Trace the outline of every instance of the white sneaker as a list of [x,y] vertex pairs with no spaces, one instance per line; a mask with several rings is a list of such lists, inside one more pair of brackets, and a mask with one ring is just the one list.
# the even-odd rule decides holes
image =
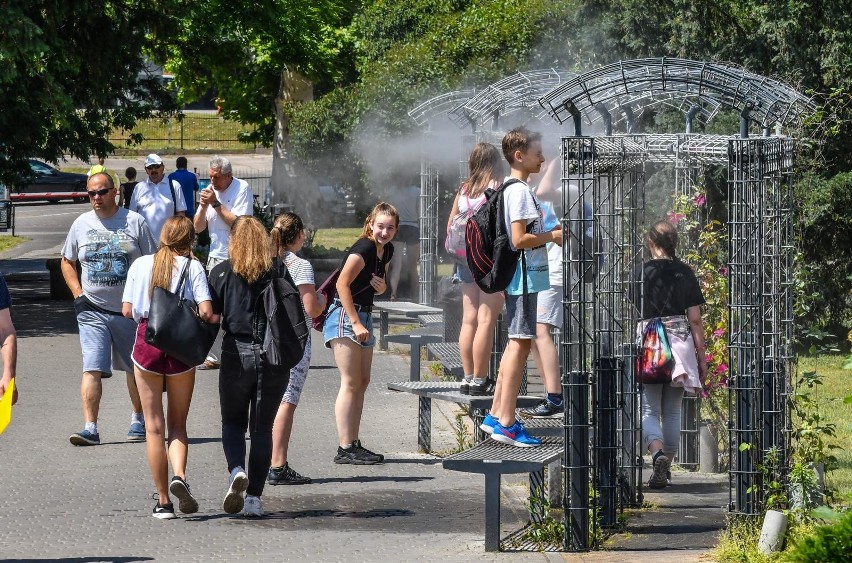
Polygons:
[[243,508],[244,503],[243,494],[248,486],[248,478],[246,473],[243,468],[238,466],[233,469],[230,475],[229,482],[229,489],[223,501],[223,511],[229,514],[238,514]]
[[252,495],[247,495],[245,498],[243,511],[242,513],[245,518],[259,518],[263,516],[262,502],[260,498]]

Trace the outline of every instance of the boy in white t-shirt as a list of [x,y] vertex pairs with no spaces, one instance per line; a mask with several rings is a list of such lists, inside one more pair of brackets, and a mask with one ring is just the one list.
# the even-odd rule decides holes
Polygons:
[[520,127],[507,133],[502,142],[503,153],[511,168],[510,177],[521,181],[504,188],[505,220],[511,236],[511,247],[524,251],[516,267],[515,275],[506,290],[506,304],[509,340],[502,356],[494,398],[490,414],[483,422],[484,427],[490,426],[492,439],[520,447],[540,446],[541,441],[528,435],[522,424],[516,420],[515,413],[523,368],[529,355],[532,342],[536,337],[537,293],[550,287],[546,244],[550,242],[562,245],[562,229],[545,231],[539,205],[526,182],[531,174],[539,172],[544,161],[541,144],[541,135]]

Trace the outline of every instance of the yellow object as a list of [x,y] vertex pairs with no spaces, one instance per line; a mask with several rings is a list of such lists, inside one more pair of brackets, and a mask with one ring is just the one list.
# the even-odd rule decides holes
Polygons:
[[6,389],[3,396],[0,399],[0,434],[3,433],[10,422],[12,410],[12,401],[14,392],[15,378],[12,378],[9,385]]

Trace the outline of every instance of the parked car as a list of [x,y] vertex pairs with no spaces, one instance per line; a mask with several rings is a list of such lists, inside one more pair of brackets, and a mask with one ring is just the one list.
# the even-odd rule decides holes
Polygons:
[[71,199],[77,202],[84,202],[89,200],[86,188],[87,175],[83,174],[62,172],[41,161],[30,159],[29,163],[33,176],[29,183],[11,189],[9,196],[12,201],[45,201],[56,202],[66,199]]

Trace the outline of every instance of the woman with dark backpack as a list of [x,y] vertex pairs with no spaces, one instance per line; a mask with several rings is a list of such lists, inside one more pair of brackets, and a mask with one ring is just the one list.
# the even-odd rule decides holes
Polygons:
[[669,484],[671,463],[678,450],[681,425],[681,405],[684,392],[694,393],[700,391],[707,372],[703,324],[699,306],[705,302],[697,279],[691,268],[676,257],[678,237],[675,226],[666,221],[657,221],[648,232],[646,242],[651,258],[643,265],[642,290],[642,320],[636,328],[642,347],[641,355],[649,344],[645,328],[659,318],[671,350],[671,381],[664,383],[643,383],[641,402],[643,439],[652,456],[653,472],[648,484],[652,488],[664,488]]
[[[229,259],[214,267],[210,274],[210,285],[214,312],[221,313],[224,335],[219,380],[220,407],[222,422],[222,443],[230,474],[228,490],[223,503],[223,510],[231,515],[241,511],[245,517],[263,517],[261,498],[271,460],[273,423],[289,380],[289,367],[269,365],[263,347],[268,320],[263,297],[265,291],[272,283],[280,264],[270,256],[268,236],[261,222],[250,216],[239,216],[233,224],[229,244]],[[250,431],[251,443],[247,467],[245,432]]]
[[485,189],[498,189],[504,178],[503,156],[498,148],[488,143],[479,143],[469,155],[469,179],[462,184],[454,200],[447,227],[449,240],[458,240],[453,231],[460,231],[462,235],[461,242],[447,243],[453,247],[448,249],[456,259],[456,271],[462,283],[462,303],[463,311],[462,324],[459,336],[459,346],[464,372],[461,390],[462,394],[483,395],[488,394],[490,383],[488,372],[494,336],[494,330],[505,300],[503,292],[487,294],[478,287],[467,264],[463,243],[464,224],[471,215],[486,202]]

